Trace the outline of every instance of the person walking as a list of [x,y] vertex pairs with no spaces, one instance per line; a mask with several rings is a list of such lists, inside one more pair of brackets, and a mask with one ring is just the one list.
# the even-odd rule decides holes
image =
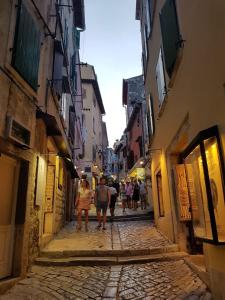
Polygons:
[[144,209],[146,209],[147,203],[147,198],[146,200],[147,194],[147,190],[146,185],[144,181],[139,180],[140,193],[141,207],[142,211]]
[[124,182],[122,182],[121,185],[120,191],[120,195],[122,202],[123,213],[125,213],[126,204],[127,202],[126,191],[126,187]]
[[89,183],[86,179],[82,179],[81,182],[77,197],[75,203],[75,208],[77,208],[78,224],[77,229],[80,230],[82,229],[82,212],[84,209],[85,213],[85,227],[86,233],[88,230],[88,210],[89,212],[92,197],[92,193],[91,192]]
[[114,214],[116,201],[117,201],[117,194],[118,196],[116,188],[115,188],[112,183],[109,187],[110,193],[110,206],[109,204],[110,209],[111,219],[109,220],[113,221]]
[[134,210],[137,210],[138,206],[138,202],[140,198],[140,190],[139,185],[137,179],[135,179],[133,189],[133,196],[132,194],[133,206]]
[[[107,217],[107,209],[110,203],[110,192],[109,188],[108,188],[105,183],[106,183],[104,176],[100,180],[99,184],[96,189],[95,194],[95,202],[97,214],[98,224],[97,229],[100,229],[103,222],[103,230],[106,230],[105,223],[106,225]],[[101,214],[102,212],[102,216]]]
[[126,189],[127,205],[129,209],[133,208],[131,206],[131,201],[133,193],[133,186],[132,182],[127,182]]

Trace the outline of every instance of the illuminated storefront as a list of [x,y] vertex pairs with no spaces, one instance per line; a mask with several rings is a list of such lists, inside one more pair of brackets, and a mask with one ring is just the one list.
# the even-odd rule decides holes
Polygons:
[[190,145],[186,149],[182,154],[183,161],[185,170],[188,190],[188,194],[190,202],[190,209],[194,232],[195,237],[203,240],[206,242],[217,244],[225,244],[225,213],[224,190],[224,169],[222,151],[218,128],[216,126],[200,132]]

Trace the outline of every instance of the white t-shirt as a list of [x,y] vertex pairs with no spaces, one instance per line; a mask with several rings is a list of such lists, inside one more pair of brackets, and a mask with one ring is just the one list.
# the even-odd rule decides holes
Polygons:
[[112,195],[113,195],[117,194],[117,190],[113,187],[109,187],[110,193]]

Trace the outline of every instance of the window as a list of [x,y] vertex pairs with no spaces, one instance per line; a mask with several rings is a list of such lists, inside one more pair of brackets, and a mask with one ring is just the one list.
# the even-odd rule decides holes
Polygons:
[[225,190],[224,183],[224,171],[222,151],[218,128],[215,125],[214,127],[201,131],[184,152],[182,155],[184,161],[187,178],[192,217],[192,222],[195,236],[209,242],[225,244],[225,214],[224,191]]
[[19,1],[15,34],[13,51],[12,58],[12,65],[15,69],[32,88],[36,91],[38,86],[38,74],[40,54],[40,43],[41,35],[39,29],[37,25],[28,11],[22,1]]
[[71,58],[71,80],[73,92],[75,93],[77,89],[77,79],[76,64],[76,54],[74,53]]
[[147,125],[149,137],[153,135],[154,135],[155,126],[154,123],[154,119],[153,104],[153,100],[152,95],[149,95],[148,98],[148,104],[147,121]]
[[61,41],[57,40],[55,40],[54,43],[54,56],[53,75],[53,84],[54,90],[59,100],[62,94],[62,79],[63,61],[63,52],[62,45]]
[[64,21],[64,30],[63,35],[64,33],[63,39],[63,43],[66,50],[68,46],[68,28],[66,18]]
[[92,152],[93,156],[92,154],[93,158],[93,161],[96,161],[96,147],[94,144],[92,147]]
[[86,95],[86,89],[84,88],[82,90],[82,94],[84,100],[87,96]]
[[93,132],[95,135],[95,118],[93,116]]
[[161,170],[159,170],[156,174],[156,180],[157,190],[158,204],[159,212],[159,216],[162,217],[165,215],[164,208],[163,198],[162,187],[162,181]]
[[147,37],[149,37],[151,30],[151,1],[149,0],[144,1],[146,2],[146,21]]
[[95,108],[96,106],[96,98],[94,94],[93,96],[93,104]]
[[66,116],[67,104],[66,106],[67,102],[67,98],[66,94],[62,94],[61,101],[61,113],[65,121],[66,120]]
[[166,86],[164,70],[163,62],[162,51],[160,47],[160,50],[159,55],[156,67],[156,77],[158,93],[159,103],[160,108],[165,98],[166,92],[167,94]]
[[70,106],[69,111],[69,135],[71,139],[72,143],[74,143],[75,135],[75,122],[76,124],[75,110],[73,106]]
[[178,53],[179,49],[183,46],[182,39],[179,32],[178,21],[177,17],[175,1],[173,0],[166,0],[165,4],[164,5],[160,14],[160,21],[162,36],[163,46],[165,61],[166,70],[169,76],[171,77],[174,67]]

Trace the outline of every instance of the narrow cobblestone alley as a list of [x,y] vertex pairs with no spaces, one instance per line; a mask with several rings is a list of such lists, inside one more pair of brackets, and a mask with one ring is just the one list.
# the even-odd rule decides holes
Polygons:
[[[96,222],[90,222],[90,229],[88,233],[83,231],[79,232],[76,231],[74,222],[68,224],[42,252],[43,257],[38,260],[46,259],[40,263],[47,265],[33,265],[26,279],[21,281],[4,295],[0,297],[1,300],[22,300],[29,299],[33,300],[74,299],[112,299],[174,299],[207,300],[212,299],[207,287],[195,273],[188,266],[182,256],[176,256],[176,245],[173,244],[160,233],[150,221],[141,221],[137,222],[119,222],[112,224],[107,224],[108,231],[104,232],[96,229]],[[119,255],[124,259],[121,263],[108,264],[103,266],[98,266],[98,260],[105,256],[113,257]],[[80,260],[80,265],[76,266],[65,266],[63,259],[66,256],[68,260],[69,256],[78,257]],[[82,266],[83,260],[85,255],[92,256],[91,266]],[[140,259],[144,259],[147,250],[154,250],[152,258],[143,263]],[[52,257],[60,260],[61,266],[55,266],[51,265],[51,261]],[[129,259],[133,256],[138,258],[141,262],[136,264],[129,263]],[[167,250],[167,259],[163,252]],[[157,253],[156,259],[153,257]],[[129,253],[130,257],[126,257]],[[45,260],[49,260],[47,264]],[[119,254],[115,251],[120,251]]]

